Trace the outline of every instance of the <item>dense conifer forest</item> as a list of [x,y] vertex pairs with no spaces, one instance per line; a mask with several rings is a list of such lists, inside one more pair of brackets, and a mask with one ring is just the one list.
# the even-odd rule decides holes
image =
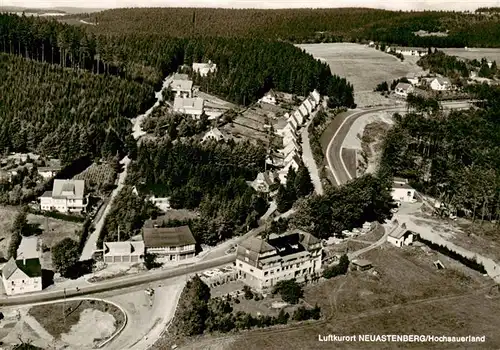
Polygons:
[[[459,47],[469,46],[486,47],[500,47],[500,18],[486,13],[469,13],[434,11],[416,12],[391,11],[362,8],[314,9],[289,9],[269,10],[247,9],[142,8],[140,9],[115,9],[79,17],[96,24],[88,28],[96,33],[152,33],[183,37],[189,37],[193,35],[257,38],[263,38],[288,41],[296,43],[313,42],[331,42],[371,40],[408,46]],[[413,33],[420,30],[446,33],[446,36],[427,35],[419,36]]]
[[500,214],[500,118],[499,110],[500,102],[500,89],[490,87],[486,85],[469,88],[478,98],[487,100],[483,109],[473,109],[465,111],[453,111],[446,117],[441,110],[432,110],[425,112],[413,112],[403,117],[397,117],[395,126],[390,130],[386,139],[381,165],[383,171],[393,175],[408,178],[417,189],[442,201],[446,210],[442,213],[456,213],[467,216],[474,220],[478,218],[499,220]]

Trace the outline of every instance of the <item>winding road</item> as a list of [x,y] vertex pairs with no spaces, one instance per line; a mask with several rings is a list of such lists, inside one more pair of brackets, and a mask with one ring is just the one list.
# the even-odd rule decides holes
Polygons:
[[[406,111],[406,107],[382,107],[352,111],[340,114],[331,122],[335,124],[335,132],[327,147],[326,155],[329,168],[332,173],[336,183],[339,186],[348,182],[353,178],[351,174],[356,172],[356,169],[351,169],[350,173],[342,155],[343,144],[346,137],[356,120],[368,115],[379,112],[402,112]],[[452,109],[462,109],[470,107],[470,101],[454,101],[452,102],[443,102],[442,104],[443,108]]]

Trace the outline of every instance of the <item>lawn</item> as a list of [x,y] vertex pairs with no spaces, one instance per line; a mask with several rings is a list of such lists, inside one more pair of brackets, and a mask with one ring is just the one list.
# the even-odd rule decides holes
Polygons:
[[[40,236],[42,243],[48,247],[52,246],[64,238],[69,237],[74,239],[78,239],[78,235],[77,233],[82,227],[81,223],[70,222],[51,218],[39,215],[28,214],[28,222],[36,229],[41,230],[41,234]],[[8,247],[10,243],[11,235],[11,228],[19,209],[14,207],[8,207],[0,206],[0,254],[7,258]],[[45,264],[43,267],[48,268]]]
[[[372,271],[358,272],[350,272],[346,275],[308,286],[305,291],[305,300],[312,305],[316,303],[321,306],[324,317],[321,321],[289,326],[285,328],[257,330],[220,338],[210,337],[203,338],[183,349],[196,349],[215,348],[256,350],[261,349],[307,349],[330,348],[362,349],[385,348],[395,349],[403,347],[452,349],[456,348],[486,348],[482,346],[473,347],[469,344],[417,344],[387,343],[382,344],[364,343],[318,343],[318,334],[335,334],[339,335],[362,334],[424,334],[447,335],[487,335],[487,348],[500,348],[500,334],[498,330],[500,323],[500,298],[490,299],[485,297],[491,280],[437,253],[427,254],[417,247],[411,247],[404,250],[385,245],[362,256],[371,261],[378,276],[373,276]],[[431,262],[439,258],[448,267],[444,270],[436,270]]]
[[462,58],[469,59],[471,60],[476,59],[480,61],[483,58],[494,61],[497,61],[497,63],[500,63],[500,49],[496,48],[471,48],[466,50],[463,48],[444,48],[439,50],[444,52],[445,54],[455,56]]
[[[35,318],[44,328],[44,329],[58,340],[64,334],[70,333],[72,327],[78,324],[82,312],[87,309],[96,310],[109,314],[115,319],[115,328],[118,329],[125,323],[125,315],[118,308],[111,304],[106,303],[102,301],[86,300],[70,300],[70,301],[48,304],[38,305],[34,306],[29,310],[29,314]],[[63,316],[63,309],[66,316]],[[97,323],[95,326],[99,326]]]

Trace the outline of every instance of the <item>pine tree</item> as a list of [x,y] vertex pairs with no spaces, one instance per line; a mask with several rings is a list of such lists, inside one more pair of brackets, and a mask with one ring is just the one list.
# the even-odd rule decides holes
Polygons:
[[305,166],[304,164],[301,164],[296,175],[294,187],[295,187],[297,196],[299,197],[303,197],[309,195],[314,189],[309,171],[308,170]]
[[293,202],[290,202],[289,195],[287,190],[286,187],[280,184],[276,198],[276,200],[277,208],[280,213],[284,213],[289,210],[292,206]]

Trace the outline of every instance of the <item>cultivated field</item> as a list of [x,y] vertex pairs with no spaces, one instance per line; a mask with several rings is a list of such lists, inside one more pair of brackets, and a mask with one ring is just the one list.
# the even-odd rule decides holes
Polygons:
[[75,176],[74,175],[74,179],[82,180],[86,181],[88,186],[92,186],[111,185],[115,182],[116,174],[115,170],[109,163],[105,163],[99,164],[94,163],[86,169],[81,173]]
[[[266,349],[320,349],[342,348],[346,349],[401,348],[430,348],[445,349],[468,348],[486,348],[491,349],[500,347],[500,334],[497,330],[500,325],[500,297],[486,297],[490,289],[491,280],[442,255],[432,252],[428,255],[423,249],[416,247],[408,247],[403,250],[386,245],[372,251],[362,256],[373,263],[376,275],[371,271],[360,272],[350,271],[347,275],[324,281],[306,288],[305,299],[310,305],[319,304],[325,317],[322,321],[266,330],[257,330],[220,338],[206,337],[182,349],[245,349],[249,350]],[[385,343],[380,347],[373,343],[318,343],[318,334],[335,334],[340,335],[363,334],[425,334],[462,336],[467,335],[487,336],[487,343],[475,347],[471,344],[416,343]],[[436,270],[432,262],[438,259],[444,263],[446,270]]]
[[448,55],[456,56],[461,58],[473,60],[474,59],[480,60],[483,58],[500,63],[500,49],[496,48],[468,48],[467,50],[463,48],[444,48],[439,50],[444,52]]
[[411,73],[421,73],[422,69],[416,65],[416,59],[409,57],[402,62],[393,56],[366,46],[350,43],[323,43],[321,44],[306,44],[298,46],[318,59],[327,62],[330,66],[332,73],[345,78],[354,86],[355,96],[355,101],[359,107],[374,105],[388,105],[393,104],[393,101],[373,92],[374,88],[380,83],[384,81],[391,81]]

